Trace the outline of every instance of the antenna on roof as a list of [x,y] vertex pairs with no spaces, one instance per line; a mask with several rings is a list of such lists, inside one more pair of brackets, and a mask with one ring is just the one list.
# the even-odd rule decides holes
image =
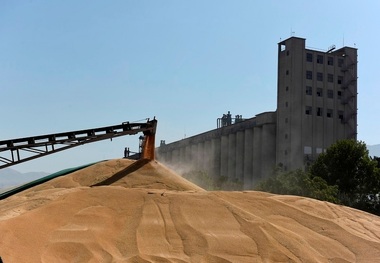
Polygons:
[[291,27],[291,32],[290,33],[292,34],[290,34],[292,38],[295,34],[295,30],[294,32],[292,29]]
[[345,38],[343,33],[343,48],[345,45]]
[[332,45],[328,48],[327,53],[329,53],[335,49],[337,47],[334,45]]

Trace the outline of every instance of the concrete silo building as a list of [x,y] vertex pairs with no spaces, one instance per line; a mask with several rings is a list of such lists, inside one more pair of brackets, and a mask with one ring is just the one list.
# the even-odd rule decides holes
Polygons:
[[326,51],[305,48],[305,39],[292,37],[278,44],[278,70],[277,105],[276,163],[283,165],[285,170],[293,170],[309,164],[322,152],[333,143],[341,139],[356,139],[357,133],[357,49],[346,47],[336,50],[334,45]]
[[304,38],[292,37],[278,43],[278,73],[277,96],[277,111],[257,114],[254,118],[244,119],[237,114],[233,119],[229,113],[220,118],[216,129],[181,140],[167,144],[163,142],[157,150],[157,155],[159,160],[169,165],[178,165],[186,169],[203,170],[214,176],[223,176],[244,182],[245,188],[250,188],[263,177],[270,176],[276,165],[281,166],[284,170],[305,169],[316,157],[337,140],[351,138],[356,139],[357,131],[357,49],[349,47],[337,49],[333,46],[326,51],[306,48]]

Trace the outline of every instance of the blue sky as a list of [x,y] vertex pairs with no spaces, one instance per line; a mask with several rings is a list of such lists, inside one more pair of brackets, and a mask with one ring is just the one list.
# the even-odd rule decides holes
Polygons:
[[[358,109],[358,139],[371,145],[380,143],[378,133],[380,126],[377,116],[380,111],[380,89],[378,44],[380,40],[378,30],[380,23],[380,1],[211,1],[149,0],[130,1],[70,0],[65,1],[41,0],[18,1],[2,0],[0,4],[0,102],[1,117],[0,140],[105,126],[156,117],[159,121],[156,140],[174,141],[216,128],[216,119],[228,111],[249,118],[259,113],[276,110],[277,58],[277,43],[293,35],[305,38],[307,47],[326,49],[334,43],[338,48],[344,45],[358,47]],[[50,172],[99,160],[122,157],[124,147],[129,146],[133,151],[138,149],[138,136],[127,136],[113,140],[86,145],[12,167],[20,171],[45,171]]]

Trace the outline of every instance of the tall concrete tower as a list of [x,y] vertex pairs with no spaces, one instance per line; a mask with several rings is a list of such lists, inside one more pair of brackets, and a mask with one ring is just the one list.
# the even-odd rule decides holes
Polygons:
[[326,51],[305,48],[305,38],[292,37],[278,43],[278,81],[276,151],[276,163],[283,166],[284,170],[292,170],[300,168],[306,168],[316,157],[337,140],[351,138],[356,139],[357,133],[357,48],[345,47],[336,50],[334,45]]

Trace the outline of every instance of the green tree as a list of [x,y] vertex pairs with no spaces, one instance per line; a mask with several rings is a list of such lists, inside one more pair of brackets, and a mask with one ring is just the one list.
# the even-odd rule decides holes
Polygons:
[[332,186],[328,185],[326,181],[319,177],[311,177],[310,174],[299,169],[294,171],[286,172],[276,169],[273,176],[263,180],[259,183],[255,190],[270,192],[276,194],[282,194],[302,196],[309,197],[321,200],[330,202],[339,203],[337,196],[338,192],[338,188],[336,186]]
[[356,207],[361,206],[363,202],[366,203],[369,195],[379,193],[380,189],[380,182],[379,171],[377,167],[377,162],[369,157],[369,153],[364,142],[353,140],[341,140],[330,146],[325,153],[320,154],[318,158],[310,168],[311,177],[319,177],[325,180],[330,185],[336,185],[339,190],[339,197],[343,204]]
[[338,186],[334,185],[328,185],[328,184],[323,178],[319,177],[311,177],[310,174],[309,175],[306,182],[307,183],[308,195],[306,196],[313,198],[334,203],[339,204],[341,203],[338,198]]
[[377,168],[379,168],[380,170],[380,157],[376,156],[374,156],[373,158],[374,162],[375,160],[377,164]]

